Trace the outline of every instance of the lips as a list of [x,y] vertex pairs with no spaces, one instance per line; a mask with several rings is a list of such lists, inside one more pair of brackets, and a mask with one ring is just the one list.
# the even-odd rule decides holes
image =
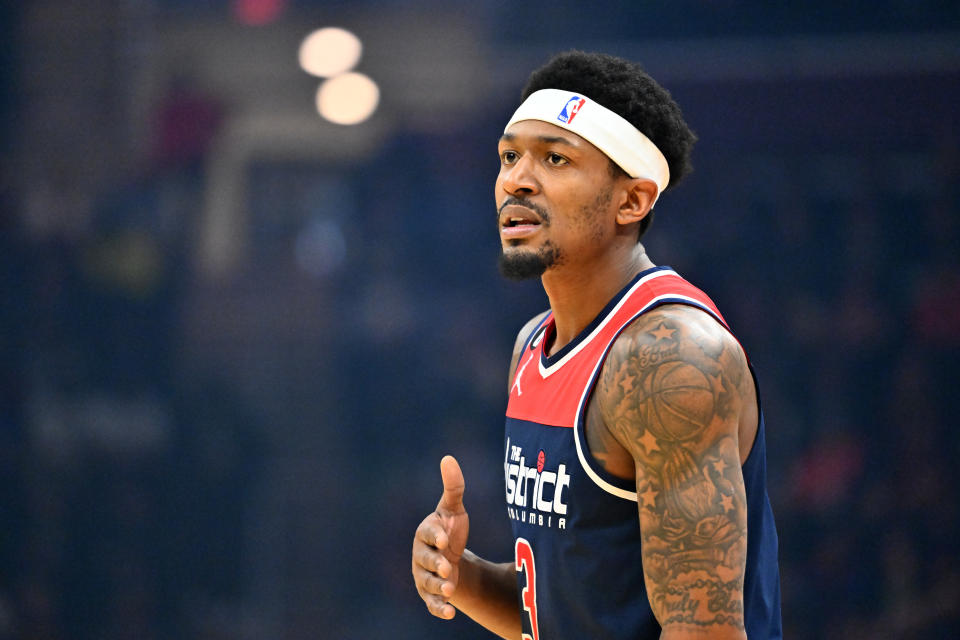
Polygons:
[[531,209],[518,205],[509,205],[501,210],[499,221],[501,230],[512,229],[519,227],[538,227],[541,223],[541,219],[539,215]]
[[512,227],[522,225],[538,225],[538,222],[529,218],[521,217],[511,217],[503,223],[503,227]]

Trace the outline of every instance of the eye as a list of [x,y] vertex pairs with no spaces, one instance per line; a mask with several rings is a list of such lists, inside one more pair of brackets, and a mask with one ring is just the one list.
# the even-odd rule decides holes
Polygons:
[[555,152],[552,152],[547,155],[547,160],[548,164],[555,166],[559,166],[569,163],[568,159],[561,155]]
[[517,161],[518,157],[517,152],[511,150],[507,150],[500,153],[501,163],[507,165],[512,164]]

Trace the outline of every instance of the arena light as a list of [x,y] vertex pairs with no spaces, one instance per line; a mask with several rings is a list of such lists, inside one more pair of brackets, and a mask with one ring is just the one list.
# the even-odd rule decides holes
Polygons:
[[368,119],[377,108],[379,100],[379,89],[376,83],[364,74],[354,72],[340,75],[324,82],[318,90],[316,100],[317,109],[321,116],[334,123],[345,125],[357,124]]
[[359,38],[350,31],[335,27],[327,27],[313,32],[304,39],[299,50],[299,62],[302,69],[308,73],[318,77],[328,78],[352,70],[358,62],[362,52],[362,44]]

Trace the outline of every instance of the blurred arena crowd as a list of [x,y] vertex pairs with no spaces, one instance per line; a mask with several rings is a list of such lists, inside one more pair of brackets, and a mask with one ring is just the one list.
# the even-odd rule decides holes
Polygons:
[[[537,284],[504,283],[497,274],[493,198],[497,137],[520,87],[511,87],[499,108],[433,132],[397,130],[367,161],[345,165],[305,160],[262,160],[246,168],[247,249],[239,266],[217,279],[202,276],[195,260],[210,145],[232,105],[202,88],[175,82],[154,106],[148,159],[85,199],[73,197],[70,172],[52,173],[44,183],[22,185],[8,165],[0,182],[0,477],[0,640],[373,637],[488,637],[463,618],[445,625],[424,613],[409,578],[409,540],[420,517],[439,497],[439,458],[454,452],[465,469],[474,546],[485,555],[507,557],[511,543],[502,498],[502,417],[512,336],[546,302]],[[785,638],[952,638],[960,626],[960,434],[955,413],[960,351],[960,76],[950,73],[677,83],[669,86],[701,140],[694,153],[695,174],[660,202],[646,245],[654,262],[670,265],[715,298],[758,370],[767,423],[771,496],[780,534]]]

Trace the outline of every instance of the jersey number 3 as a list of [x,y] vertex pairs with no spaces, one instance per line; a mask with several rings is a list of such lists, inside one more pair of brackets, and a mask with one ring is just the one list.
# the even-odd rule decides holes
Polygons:
[[526,577],[526,584],[522,590],[521,597],[524,610],[529,615],[532,637],[528,634],[522,634],[522,640],[539,640],[539,634],[537,616],[536,593],[536,574],[533,550],[528,541],[523,538],[517,538],[515,546],[515,567],[517,572],[525,571]]

